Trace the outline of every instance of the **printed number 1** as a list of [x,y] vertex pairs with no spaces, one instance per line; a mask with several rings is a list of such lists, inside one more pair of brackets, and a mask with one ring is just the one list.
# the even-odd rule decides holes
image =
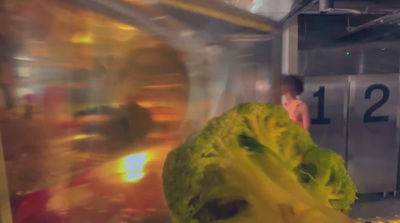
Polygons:
[[313,96],[317,98],[318,98],[318,116],[316,119],[312,119],[311,122],[313,124],[317,125],[330,124],[332,119],[324,117],[325,101],[325,87],[323,86],[321,86],[317,92],[315,92]]

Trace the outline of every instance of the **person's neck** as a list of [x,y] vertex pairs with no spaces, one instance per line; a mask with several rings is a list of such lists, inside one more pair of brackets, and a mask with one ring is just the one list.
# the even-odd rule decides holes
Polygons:
[[286,102],[288,104],[289,104],[294,101],[298,99],[297,98],[292,96],[293,95],[291,95],[287,93],[283,96],[285,96]]

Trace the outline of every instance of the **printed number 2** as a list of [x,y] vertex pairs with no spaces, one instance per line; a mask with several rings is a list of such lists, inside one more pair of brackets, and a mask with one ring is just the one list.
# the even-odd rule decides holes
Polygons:
[[316,119],[312,119],[311,122],[313,124],[317,124],[321,125],[326,124],[330,124],[332,119],[324,117],[325,99],[325,87],[323,86],[321,86],[317,92],[315,92],[313,96],[317,98],[318,98],[318,116]]
[[389,120],[389,116],[372,116],[373,113],[387,102],[389,98],[390,94],[389,88],[385,85],[381,84],[375,84],[373,85],[372,85],[366,90],[365,95],[365,99],[371,99],[372,93],[373,91],[378,90],[382,91],[383,95],[381,99],[367,110],[364,115],[364,123],[379,122],[386,122]]

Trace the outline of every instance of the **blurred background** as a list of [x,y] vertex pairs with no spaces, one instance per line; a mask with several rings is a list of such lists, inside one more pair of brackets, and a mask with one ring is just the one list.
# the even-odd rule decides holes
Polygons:
[[[272,52],[280,47],[270,40],[280,36],[278,23],[270,19],[255,15],[223,2],[206,2],[202,3],[178,1],[111,1],[5,0],[1,2],[0,33],[1,73],[0,77],[1,97],[0,122],[4,161],[1,190],[1,222],[38,223],[77,222],[172,222],[164,200],[161,179],[163,162],[167,153],[211,118],[244,101],[276,102],[278,95],[271,90],[278,79],[274,73],[273,63],[280,60],[279,56],[274,58]],[[249,3],[240,4],[247,9]]]
[[[0,223],[114,223],[173,222],[164,200],[161,178],[163,162],[169,151],[184,141],[187,136],[210,120],[236,105],[243,102],[280,103],[279,81],[281,74],[297,74],[303,76],[306,85],[302,99],[310,105],[313,121],[311,132],[313,139],[320,145],[334,150],[343,156],[350,174],[360,190],[360,202],[355,204],[351,217],[374,218],[379,215],[393,217],[400,206],[397,202],[400,111],[399,106],[399,84],[400,54],[398,44],[399,39],[400,5],[398,1],[336,0],[154,0],[0,0],[0,127],[2,142],[0,173]],[[363,117],[366,109],[381,99],[379,93],[366,102],[365,89],[377,86],[379,92],[384,84],[390,93],[385,102],[373,111],[375,115],[387,116],[387,122],[363,123]],[[319,118],[327,118],[332,121],[321,126]]]

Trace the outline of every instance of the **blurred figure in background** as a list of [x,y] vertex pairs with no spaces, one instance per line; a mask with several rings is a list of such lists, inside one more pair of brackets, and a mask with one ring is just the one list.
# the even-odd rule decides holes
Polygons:
[[304,129],[309,130],[310,124],[310,115],[308,105],[297,98],[302,93],[304,89],[304,85],[302,80],[300,77],[293,75],[288,75],[283,77],[281,83],[281,92],[284,97],[285,101],[283,104],[283,106],[288,113],[290,119],[291,119],[298,124],[304,128]]
[[137,98],[130,98],[125,104],[119,107],[113,115],[108,123],[106,124],[105,133],[110,139],[110,140],[118,145],[122,146],[126,146],[133,145],[143,140],[149,132],[153,129],[154,125],[151,114],[149,110],[139,105]]
[[101,134],[106,136],[114,144],[113,148],[126,147],[134,144],[143,140],[146,136],[154,127],[154,123],[149,110],[139,105],[136,99],[133,98],[123,105],[119,107],[103,106],[98,106],[76,112],[74,115],[75,118],[90,116],[102,115],[108,117],[105,122],[92,122],[83,127],[83,131],[87,134]]

